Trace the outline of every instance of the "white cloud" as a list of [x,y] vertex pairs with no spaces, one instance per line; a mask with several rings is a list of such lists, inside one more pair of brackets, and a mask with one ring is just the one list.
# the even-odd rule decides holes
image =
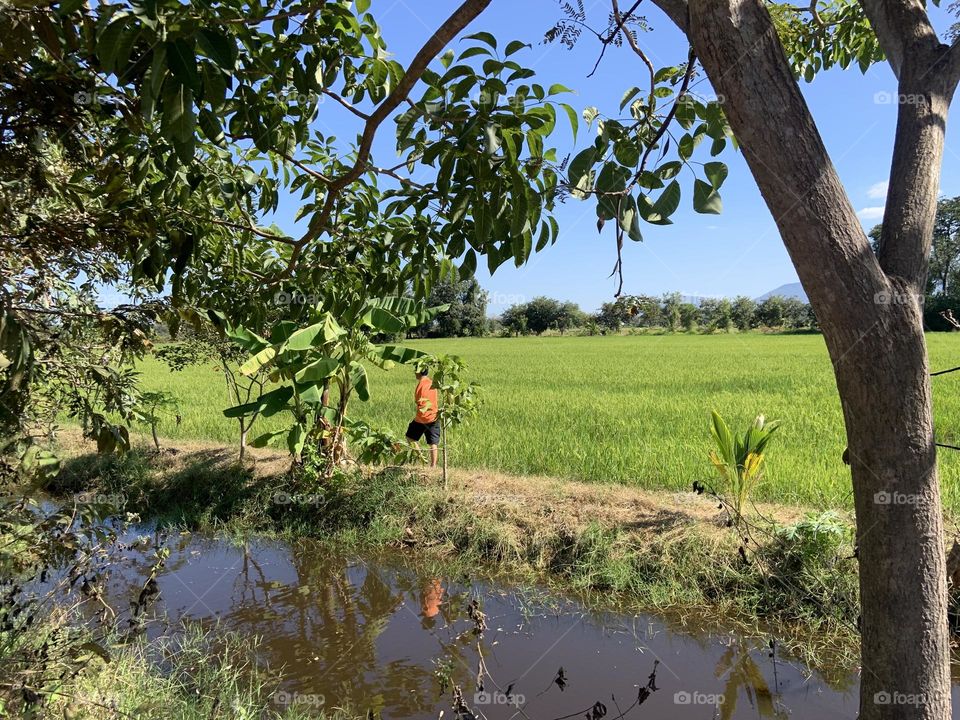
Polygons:
[[884,213],[884,206],[878,206],[874,207],[866,207],[861,209],[857,214],[863,221],[882,220]]
[[882,199],[886,197],[888,189],[888,181],[874,183],[867,191],[867,196],[872,199]]

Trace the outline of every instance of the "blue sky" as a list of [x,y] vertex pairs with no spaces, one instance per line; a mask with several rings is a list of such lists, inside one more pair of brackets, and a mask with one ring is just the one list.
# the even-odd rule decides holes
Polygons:
[[[686,295],[714,296],[744,294],[755,296],[797,278],[772,219],[740,154],[728,148],[721,158],[730,166],[730,175],[723,188],[724,213],[718,216],[700,216],[690,209],[689,188],[672,226],[643,225],[644,243],[629,243],[624,252],[625,292],[655,294],[678,290]],[[802,87],[850,197],[868,229],[880,220],[889,170],[897,105],[884,101],[896,92],[896,80],[886,64],[879,64],[862,75],[858,69],[829,71]],[[491,31],[502,45],[515,38],[534,45],[515,58],[538,73],[535,81],[547,86],[558,81],[576,91],[563,99],[578,109],[592,105],[614,114],[625,89],[644,84],[644,67],[628,48],[610,48],[594,76],[587,78],[600,49],[595,39],[585,34],[572,52],[559,44],[540,45],[544,31],[562,16],[556,0],[495,0],[466,32]],[[504,264],[493,277],[478,269],[479,282],[491,293],[491,314],[511,304],[543,294],[578,303],[588,311],[613,298],[617,286],[609,275],[616,257],[612,229],[598,235],[594,203],[570,199],[555,211],[561,229],[558,242],[519,268]],[[371,9],[380,24],[391,53],[404,65],[457,5],[456,0],[373,0]],[[686,44],[679,31],[651,4],[644,5],[653,32],[641,34],[639,41],[656,66],[681,64],[686,58]],[[960,194],[960,129],[949,123],[941,188],[944,195]],[[321,105],[317,125],[322,131],[350,138],[357,132],[355,119],[330,100]],[[373,151],[378,164],[388,165],[395,156],[393,125],[383,125]],[[582,128],[576,147],[564,123],[559,122],[555,143],[561,156],[590,142]],[[292,235],[300,230],[292,223],[297,204],[286,198],[273,221]],[[606,25],[607,0],[584,0],[594,25]],[[945,14],[934,9],[934,21],[941,29],[950,21]],[[704,81],[697,89],[703,96],[711,94]],[[455,50],[467,46],[457,40]]]
[[[693,213],[686,196],[672,226],[643,225],[644,243],[628,243],[625,252],[625,292],[656,294],[676,290],[688,295],[756,295],[798,279],[771,217],[740,154],[728,149],[721,158],[730,165],[730,175],[723,188],[724,214],[710,217]],[[802,87],[850,197],[867,229],[879,222],[889,170],[897,105],[885,101],[896,92],[896,81],[887,64],[879,64],[862,75],[858,69],[828,71]],[[557,0],[495,0],[467,31],[489,30],[504,44],[514,38],[534,45],[516,58],[537,72],[540,84],[562,83],[576,92],[565,99],[578,110],[591,105],[614,113],[626,88],[643,84],[644,70],[638,58],[627,48],[610,48],[594,77],[587,78],[598,53],[598,42],[585,34],[572,52],[559,44],[540,45],[544,31],[561,17]],[[507,305],[542,294],[576,302],[588,311],[613,298],[617,284],[608,276],[616,259],[612,229],[598,235],[594,203],[570,199],[555,212],[561,227],[558,243],[536,255],[521,269],[505,264],[491,278],[484,269],[477,270],[480,282],[491,294],[491,312],[499,312]],[[391,52],[404,64],[458,3],[453,0],[373,0],[371,11],[377,17]],[[683,63],[687,52],[684,38],[652,4],[647,4],[647,19],[654,30],[640,35],[640,43],[657,66]],[[950,123],[941,186],[945,195],[960,194],[960,130]],[[327,102],[320,109],[319,123],[348,132],[353,125]],[[382,165],[394,157],[392,128],[383,127],[374,152]],[[593,25],[605,25],[608,0],[585,0]],[[575,147],[568,131],[560,130],[555,142],[561,156],[586,142],[583,130]],[[275,221],[290,232],[293,207],[285,204]],[[941,12],[933,20],[941,28],[950,20]],[[709,95],[703,84],[697,91]]]

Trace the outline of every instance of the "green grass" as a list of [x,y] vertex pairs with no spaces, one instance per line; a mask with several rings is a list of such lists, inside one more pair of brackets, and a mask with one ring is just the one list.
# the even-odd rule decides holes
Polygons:
[[[691,335],[443,340],[410,342],[423,350],[460,354],[468,364],[471,378],[483,384],[485,404],[478,418],[451,436],[450,462],[461,467],[487,468],[515,474],[541,474],[599,482],[616,482],[648,488],[688,489],[694,480],[712,477],[708,459],[710,409],[716,409],[737,429],[761,413],[784,424],[769,448],[766,476],[756,492],[761,499],[821,506],[850,506],[849,470],[841,461],[845,440],[840,405],[824,343],[820,335],[709,335]],[[227,399],[222,378],[212,367],[198,367],[174,374],[152,358],[142,364],[145,389],[172,391],[181,402],[183,419],[178,428],[168,419],[160,429],[163,436],[235,442],[235,424],[220,415]],[[371,403],[355,403],[354,412],[401,435],[412,415],[413,374],[400,366],[389,373],[373,372]],[[939,440],[955,444],[960,431],[959,373],[933,379]],[[938,334],[927,336],[934,370],[960,365],[960,336]],[[943,451],[940,459],[946,507],[960,509],[960,452]],[[285,417],[260,420],[252,435],[285,426]]]

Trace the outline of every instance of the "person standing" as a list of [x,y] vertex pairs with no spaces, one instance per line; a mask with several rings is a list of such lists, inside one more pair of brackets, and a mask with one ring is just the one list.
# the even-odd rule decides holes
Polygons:
[[416,410],[415,418],[410,423],[406,432],[406,438],[419,450],[418,441],[424,436],[429,447],[430,453],[430,466],[434,468],[437,464],[440,430],[438,420],[438,392],[433,386],[426,366],[421,366],[416,369],[417,384],[414,394],[414,399]]

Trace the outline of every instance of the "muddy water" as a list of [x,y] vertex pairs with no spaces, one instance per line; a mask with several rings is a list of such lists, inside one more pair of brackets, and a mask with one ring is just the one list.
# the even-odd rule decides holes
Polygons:
[[[598,702],[605,704],[608,719],[628,710],[642,693],[648,697],[624,717],[695,719],[722,718],[785,718],[819,720],[856,717],[857,684],[854,676],[842,687],[830,687],[820,676],[770,653],[769,648],[727,634],[681,634],[652,616],[590,613],[570,601],[559,601],[533,591],[518,592],[461,578],[423,576],[390,559],[373,561],[338,555],[308,543],[292,545],[258,540],[245,546],[221,540],[181,534],[167,539],[171,554],[157,580],[161,594],[149,612],[157,618],[191,619],[262,638],[261,660],[273,668],[283,668],[285,683],[274,699],[277,705],[296,703],[313,707],[348,705],[364,713],[370,709],[388,718],[424,718],[451,717],[451,689],[443,689],[442,677],[462,687],[465,701],[475,713],[491,718],[538,718],[583,717]],[[111,582],[113,594],[136,596],[147,565],[146,556],[131,551],[133,563]],[[485,616],[487,629],[478,637],[467,608],[475,598]],[[475,689],[481,659],[486,669],[483,694]],[[166,624],[161,620],[150,625],[152,634],[165,633]]]

